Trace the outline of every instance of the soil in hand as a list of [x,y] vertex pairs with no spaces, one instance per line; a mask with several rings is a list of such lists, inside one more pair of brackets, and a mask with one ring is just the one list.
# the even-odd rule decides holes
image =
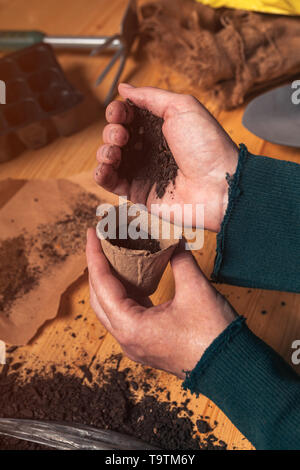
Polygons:
[[126,146],[122,150],[122,161],[119,170],[120,176],[127,179],[130,183],[134,180],[141,180],[150,183],[149,189],[155,184],[155,190],[158,198],[162,198],[168,186],[172,182],[174,185],[178,169],[177,164],[171,152],[162,132],[163,119],[156,116],[147,110],[138,108],[130,102],[127,103],[132,106],[134,117],[131,123],[127,127],[129,134],[129,140]]

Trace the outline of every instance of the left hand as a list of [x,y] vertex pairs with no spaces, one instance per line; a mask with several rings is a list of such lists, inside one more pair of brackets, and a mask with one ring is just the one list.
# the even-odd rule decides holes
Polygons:
[[207,348],[222,331],[236,318],[236,314],[224,297],[218,293],[202,273],[190,252],[179,252],[172,257],[171,262],[175,283],[176,294],[173,299],[163,304],[146,308],[127,296],[126,290],[122,284],[112,273],[94,229],[89,229],[86,250],[89,274],[90,292],[90,299],[91,305],[100,321],[121,345],[125,354],[134,361],[167,371],[181,378],[185,377],[184,371],[193,369]]
[[135,88],[127,84],[119,84],[119,91],[124,99],[130,99],[137,107],[144,108],[163,119],[162,131],[178,166],[178,170],[174,185],[170,182],[165,193],[161,199],[157,197],[155,187],[150,181],[135,179],[130,183],[127,179],[120,177],[118,169],[123,158],[122,149],[130,137],[126,126],[133,118],[132,108],[126,102],[114,101],[107,106],[106,115],[109,124],[103,129],[103,138],[104,144],[99,147],[97,154],[98,165],[95,171],[95,181],[105,189],[121,196],[125,196],[134,203],[145,204],[149,212],[159,211],[160,203],[172,209],[173,220],[177,225],[182,225],[182,210],[186,204],[192,205],[192,222],[194,227],[201,225],[203,220],[197,221],[196,208],[199,203],[205,208],[204,228],[218,233],[228,204],[228,183],[226,179],[227,174],[231,175],[235,173],[238,161],[238,149],[230,137],[216,120],[196,98],[188,95],[178,94],[152,87],[141,87]]

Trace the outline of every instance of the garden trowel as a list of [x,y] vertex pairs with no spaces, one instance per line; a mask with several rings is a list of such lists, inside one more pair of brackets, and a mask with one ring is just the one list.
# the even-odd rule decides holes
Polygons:
[[259,96],[249,103],[245,111],[242,122],[247,129],[259,137],[263,139],[277,144],[296,147],[300,147],[300,81],[296,81],[291,84],[274,89]]

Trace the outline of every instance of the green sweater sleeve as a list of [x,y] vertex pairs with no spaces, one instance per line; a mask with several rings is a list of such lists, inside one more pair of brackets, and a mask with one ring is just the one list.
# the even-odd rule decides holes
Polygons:
[[212,278],[216,281],[242,286],[296,292],[300,292],[300,165],[290,162],[282,161],[266,157],[253,155],[241,143],[237,169],[236,173],[229,182],[229,204],[220,231],[217,237],[217,251]]
[[188,373],[182,387],[197,394],[202,393],[215,402],[257,449],[273,450],[294,449],[300,449],[300,378],[288,364],[273,350],[250,331],[247,326],[243,317],[239,317],[210,345],[192,372]]
[[[229,204],[217,240],[217,251],[213,275],[214,280],[242,286],[300,292],[300,165],[292,163],[250,154],[243,143],[240,147],[239,159],[236,173],[229,181]],[[216,403],[257,449],[300,449],[300,378],[290,366],[274,351],[249,330],[243,318],[239,317],[209,347],[193,371],[188,374],[183,386],[193,392],[204,394]]]

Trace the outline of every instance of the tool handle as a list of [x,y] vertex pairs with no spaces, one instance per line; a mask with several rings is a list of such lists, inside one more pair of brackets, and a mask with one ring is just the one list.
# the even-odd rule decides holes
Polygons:
[[45,34],[39,31],[12,31],[6,30],[8,31],[0,31],[0,50],[12,50],[21,49],[35,44],[43,41]]

